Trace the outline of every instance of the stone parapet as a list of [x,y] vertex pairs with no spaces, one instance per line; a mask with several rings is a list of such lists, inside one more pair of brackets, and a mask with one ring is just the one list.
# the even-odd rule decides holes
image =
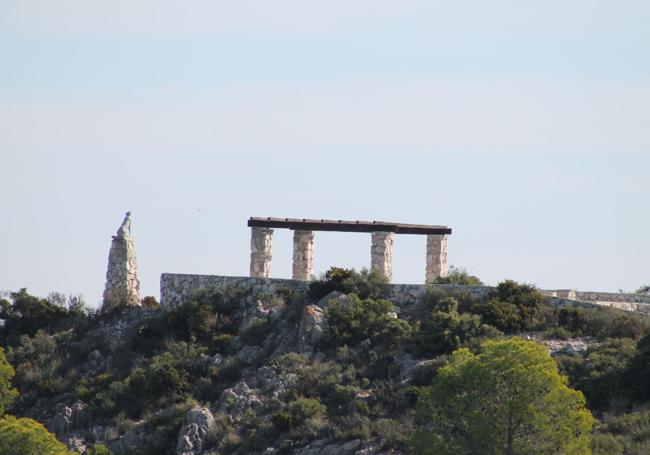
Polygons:
[[298,293],[306,292],[309,286],[309,282],[298,280],[246,277],[224,276],[162,273],[161,278],[161,307],[170,308],[179,305],[187,300],[197,291],[207,289],[224,290],[231,287],[238,287],[246,290],[255,295],[262,293],[272,294],[281,289],[289,289]]
[[314,231],[299,230],[295,230],[293,238],[293,257],[292,278],[296,280],[304,280],[308,281],[313,279],[314,242]]
[[[182,303],[192,296],[195,292],[204,289],[211,289],[224,290],[232,286],[247,290],[252,296],[262,293],[273,294],[282,289],[289,289],[297,293],[305,293],[309,288],[309,282],[300,280],[202,275],[174,274],[165,273],[161,275],[161,305],[165,308],[170,308]],[[388,284],[387,289],[387,298],[397,306],[413,304],[425,296],[429,289],[449,295],[468,295],[479,300],[484,300],[494,288],[489,286],[439,285],[405,284]],[[556,297],[551,294],[555,291],[542,291],[551,305],[558,307],[570,305],[575,306],[592,307],[596,305],[606,306],[622,310],[650,314],[650,303],[636,302],[587,301]],[[605,297],[609,293],[595,293]],[[624,296],[634,296],[637,294],[620,294]]]

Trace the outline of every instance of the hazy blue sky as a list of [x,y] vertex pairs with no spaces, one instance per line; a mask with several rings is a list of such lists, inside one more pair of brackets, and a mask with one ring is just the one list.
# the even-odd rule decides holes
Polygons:
[[[25,287],[42,296],[51,291],[82,293],[93,306],[100,302],[110,241],[127,209],[131,209],[144,295],[157,295],[160,272],[247,275],[249,254],[248,216],[278,216],[401,221],[451,225],[450,261],[493,283],[508,277],[550,288],[630,290],[650,281],[650,214],[647,203],[650,187],[650,4],[646,1],[337,1],[176,1],[0,0],[0,209],[0,289],[15,290]],[[320,272],[332,265],[361,267],[369,265],[369,234],[317,233],[316,268]],[[394,266],[396,282],[424,281],[424,237],[398,236],[395,243]],[[273,268],[275,277],[290,277],[291,232],[276,230]]]

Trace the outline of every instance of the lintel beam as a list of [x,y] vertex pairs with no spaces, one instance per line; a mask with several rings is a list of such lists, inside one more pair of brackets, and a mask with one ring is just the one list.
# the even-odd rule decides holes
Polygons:
[[392,232],[398,234],[439,235],[448,235],[452,233],[452,229],[446,226],[434,225],[423,225],[399,223],[380,221],[356,221],[316,219],[275,218],[271,217],[251,217],[248,221],[248,227],[282,228],[294,230],[325,231],[352,232]]

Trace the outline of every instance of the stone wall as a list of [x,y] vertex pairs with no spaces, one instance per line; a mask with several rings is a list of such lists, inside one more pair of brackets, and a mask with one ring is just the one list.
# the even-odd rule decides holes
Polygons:
[[[225,289],[231,286],[237,286],[249,290],[252,295],[263,293],[274,294],[278,289],[287,288],[299,293],[307,291],[309,285],[309,281],[283,279],[203,275],[175,274],[166,273],[161,275],[161,305],[167,309],[183,302],[199,289]],[[624,310],[650,314],[650,297],[636,294],[595,293],[591,292],[576,292],[576,297],[582,298],[566,298],[556,291],[542,291],[551,305],[559,307],[569,305],[581,305],[587,307],[594,305],[602,305]],[[425,294],[429,288],[451,295],[468,294],[479,299],[486,298],[492,287],[486,286],[436,285],[409,284],[388,284],[388,298],[397,305],[406,305],[414,303]]]
[[[163,273],[161,277],[161,304],[165,309],[180,304],[190,297],[192,293],[200,289],[224,289],[230,286],[238,286],[244,289],[249,289],[252,295],[260,293],[273,293],[282,288],[287,288],[297,292],[307,292],[310,282],[300,280],[242,277],[202,275],[176,274]],[[439,285],[430,286],[415,284],[388,284],[388,298],[397,305],[414,303],[421,297],[426,294],[428,288],[433,288],[451,295],[463,293],[479,298],[485,297],[492,288],[487,286],[473,286]]]
[[305,292],[308,288],[310,282],[298,280],[245,277],[202,275],[180,274],[175,274],[163,273],[161,276],[161,305],[165,308],[169,308],[181,304],[191,296],[196,291],[202,289],[225,289],[231,286],[237,286],[245,289],[249,289],[253,295],[260,293],[273,293],[282,288],[288,288],[298,292]]

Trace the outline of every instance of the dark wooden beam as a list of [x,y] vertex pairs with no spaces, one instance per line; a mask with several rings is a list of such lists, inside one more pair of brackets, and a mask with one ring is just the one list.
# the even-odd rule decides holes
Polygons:
[[452,229],[446,226],[409,224],[379,221],[355,221],[316,219],[305,219],[261,217],[251,217],[248,221],[248,227],[281,228],[295,230],[324,231],[353,232],[393,232],[399,234],[438,235],[447,235],[452,233]]

